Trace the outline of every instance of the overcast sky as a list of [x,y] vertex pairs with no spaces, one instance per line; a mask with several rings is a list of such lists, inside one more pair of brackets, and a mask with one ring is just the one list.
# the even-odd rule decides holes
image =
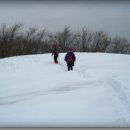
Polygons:
[[84,26],[88,27],[90,30],[97,31],[102,30],[108,33],[109,35],[114,36],[119,36],[127,38],[130,40],[130,2],[127,1],[123,2],[102,2],[104,1],[92,2],[79,1],[73,2],[75,1],[67,2],[52,1],[48,2],[46,1],[40,2],[42,1],[36,2],[37,1],[31,2],[33,1],[27,2],[19,2],[13,1],[15,2],[0,2],[0,24],[7,23],[5,24],[10,25],[16,23],[22,23],[26,26],[24,28],[32,27],[36,27],[42,29],[46,28],[49,31],[55,32],[63,30],[64,26],[69,26],[73,30],[80,30]]

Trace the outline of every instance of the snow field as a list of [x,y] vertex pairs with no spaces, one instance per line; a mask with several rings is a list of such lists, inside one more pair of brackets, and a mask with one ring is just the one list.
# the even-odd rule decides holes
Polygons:
[[76,57],[76,62],[73,71],[67,71],[67,67],[64,59],[65,53],[61,53],[58,59],[60,64],[53,64],[53,57],[49,54],[34,55],[22,56],[0,59],[0,127],[126,127],[130,126],[130,95],[129,97],[130,89],[130,72],[129,68],[130,64],[130,56],[128,55],[115,54],[97,53],[75,53]]

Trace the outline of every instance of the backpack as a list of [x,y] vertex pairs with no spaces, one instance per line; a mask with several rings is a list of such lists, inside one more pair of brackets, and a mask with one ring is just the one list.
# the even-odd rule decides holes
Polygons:
[[58,48],[56,46],[53,50],[53,53],[56,54],[58,53]]
[[67,62],[73,62],[73,58],[71,53],[69,53],[67,57]]

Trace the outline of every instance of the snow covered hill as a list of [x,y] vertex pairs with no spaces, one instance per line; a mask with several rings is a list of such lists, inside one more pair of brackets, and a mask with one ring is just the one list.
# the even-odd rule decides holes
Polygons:
[[22,56],[0,59],[0,127],[121,127],[130,127],[130,55],[111,54],[97,53],[75,53],[77,60],[74,67],[74,71],[67,71],[67,67],[64,61],[65,52],[59,55],[59,64],[53,64],[53,57],[49,54],[34,55]]

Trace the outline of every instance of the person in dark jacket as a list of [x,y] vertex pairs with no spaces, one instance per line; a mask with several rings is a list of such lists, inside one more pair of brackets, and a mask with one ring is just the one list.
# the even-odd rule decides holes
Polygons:
[[55,42],[52,47],[52,56],[54,56],[54,63],[57,64],[58,64],[58,60],[57,59],[59,55],[60,51],[60,48],[57,42]]
[[68,51],[65,57],[65,61],[66,61],[68,67],[68,71],[73,70],[74,63],[76,60],[75,54],[73,53],[73,49],[72,48],[68,48]]

